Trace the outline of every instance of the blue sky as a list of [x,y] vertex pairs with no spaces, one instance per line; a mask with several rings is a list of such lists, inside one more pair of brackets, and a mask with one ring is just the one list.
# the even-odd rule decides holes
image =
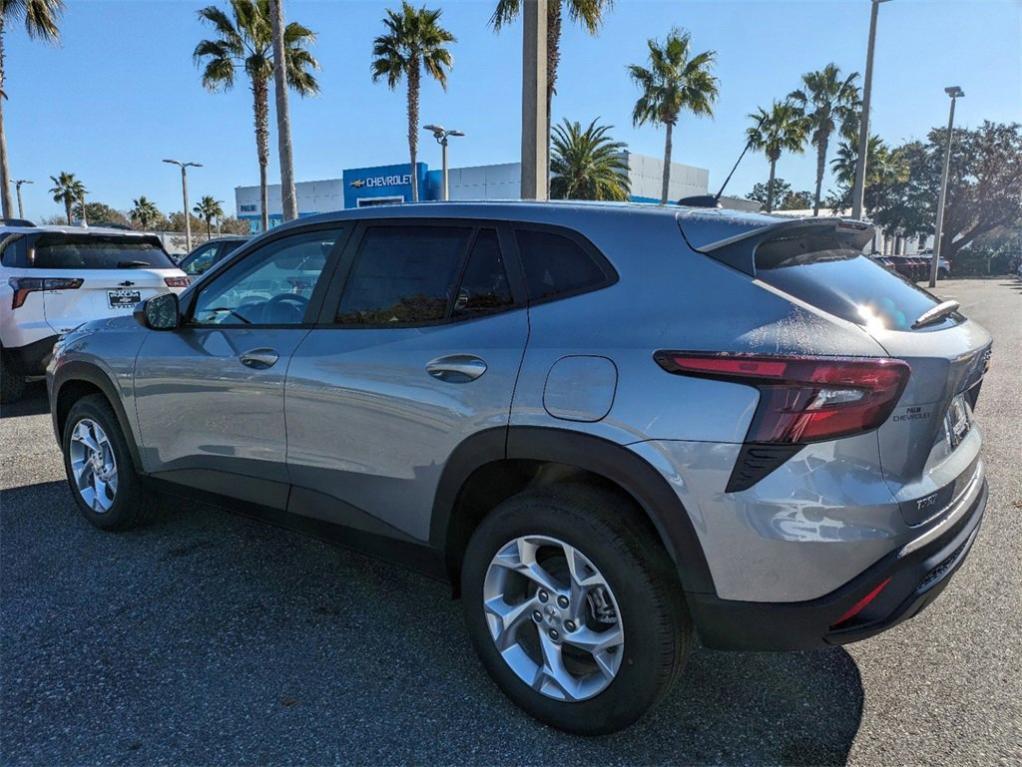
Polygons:
[[[67,169],[86,182],[91,198],[124,210],[141,194],[153,198],[164,212],[180,208],[179,175],[160,158],[177,157],[205,163],[189,175],[191,197],[210,193],[234,211],[234,186],[258,183],[250,94],[244,84],[227,94],[205,92],[190,56],[197,41],[210,32],[195,17],[202,4],[177,0],[69,0],[57,47],[29,41],[21,28],[8,29],[6,120],[13,178],[33,178],[35,185],[23,187],[27,216],[38,218],[60,212],[47,193],[50,176]],[[684,117],[675,133],[674,160],[710,169],[711,189],[720,184],[743,145],[748,113],[797,87],[801,73],[833,61],[846,71],[864,70],[869,0],[674,0],[617,0],[598,38],[567,26],[554,116],[586,121],[599,116],[633,152],[661,155],[663,132],[652,127],[632,128],[630,116],[636,95],[625,65],[645,61],[645,39],[662,36],[675,24],[690,30],[696,50],[716,49],[721,90],[714,119]],[[1022,121],[1022,0],[894,0],[881,6],[874,82],[873,129],[891,143],[916,138],[947,119],[946,85],[960,84],[968,95],[959,105],[957,123],[971,127],[983,121]],[[401,162],[407,158],[404,90],[393,92],[369,79],[370,45],[388,3],[363,0],[286,0],[287,16],[316,30],[322,94],[308,99],[291,98],[297,179],[337,178],[344,168]],[[496,35],[486,25],[494,3],[480,0],[432,0],[444,10],[443,23],[458,37],[448,92],[429,82],[422,95],[422,120],[459,128],[469,134],[451,145],[452,166],[517,161],[520,149],[520,25]],[[815,164],[808,154],[782,157],[777,173],[798,188],[812,188]],[[727,191],[741,195],[767,176],[767,163],[761,156],[748,156]],[[423,133],[419,158],[439,168],[439,148]],[[275,161],[271,160],[270,180],[280,178]]]

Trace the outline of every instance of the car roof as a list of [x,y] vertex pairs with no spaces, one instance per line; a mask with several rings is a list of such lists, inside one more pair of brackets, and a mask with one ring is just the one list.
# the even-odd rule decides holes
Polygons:
[[455,218],[504,220],[567,226],[584,231],[588,223],[606,222],[608,217],[620,217],[622,225],[643,217],[663,221],[678,221],[691,245],[697,248],[744,232],[773,226],[798,219],[720,208],[708,208],[628,202],[491,200],[434,202],[351,208],[304,217],[276,227],[272,231],[312,224],[378,219]]
[[66,234],[87,235],[91,234],[108,236],[115,235],[130,237],[154,237],[151,233],[115,227],[88,227],[61,225],[22,226],[0,225],[0,234],[61,233]]
[[670,216],[688,219],[704,219],[762,226],[789,219],[765,214],[734,210],[681,206],[673,204],[663,205],[650,203],[565,200],[538,201],[518,200],[487,200],[483,201],[456,201],[372,206],[339,210],[303,217],[288,224],[348,219],[414,217],[438,217],[447,216],[481,218],[485,217],[530,220],[537,216],[545,218],[552,213],[568,217],[594,215],[636,215]]

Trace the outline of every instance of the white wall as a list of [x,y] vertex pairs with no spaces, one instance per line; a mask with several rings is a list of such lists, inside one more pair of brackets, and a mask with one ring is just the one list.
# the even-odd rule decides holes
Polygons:
[[449,169],[449,194],[451,200],[477,200],[520,199],[521,163],[504,163],[492,165],[456,168]]
[[[626,152],[629,168],[629,175],[632,196],[660,200],[664,162],[661,158]],[[683,197],[707,194],[709,170],[672,162],[668,200],[674,202]]]
[[[324,212],[343,209],[344,205],[342,178],[297,182],[296,191],[300,213]],[[236,201],[236,213],[240,216],[259,216],[260,190],[258,186],[235,187]],[[279,184],[270,184],[268,188],[268,206],[270,215],[282,216],[281,188]],[[248,206],[255,206],[250,209],[244,209]]]

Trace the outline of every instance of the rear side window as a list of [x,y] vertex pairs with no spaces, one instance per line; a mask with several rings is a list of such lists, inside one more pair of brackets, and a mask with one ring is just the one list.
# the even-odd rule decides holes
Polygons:
[[361,242],[343,292],[336,319],[338,323],[350,325],[394,325],[436,322],[445,319],[454,297],[454,292],[472,232],[471,228],[436,226],[379,226],[368,228]]
[[[869,329],[909,330],[918,317],[940,302],[932,295],[856,251],[842,250],[822,250],[791,259],[762,259],[757,252],[756,275],[760,280],[824,311]],[[957,315],[952,315],[943,322],[931,325],[926,329],[938,329],[957,322]]]
[[16,237],[6,242],[0,255],[0,263],[8,267],[27,267],[26,241],[24,237]]
[[96,235],[87,236],[56,234],[45,234],[36,238],[30,249],[29,261],[34,268],[81,270],[87,269],[174,268],[174,264],[158,242],[138,238]]
[[464,273],[452,313],[453,317],[471,317],[503,310],[513,305],[513,299],[496,231],[492,229],[484,229],[479,232],[473,245]]
[[581,292],[604,286],[611,281],[610,267],[605,267],[578,242],[564,235],[541,230],[517,230],[516,235],[530,300],[538,301]]

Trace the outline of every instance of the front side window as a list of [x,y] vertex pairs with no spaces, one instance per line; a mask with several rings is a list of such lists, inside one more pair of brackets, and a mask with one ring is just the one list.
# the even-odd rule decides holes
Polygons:
[[331,251],[341,235],[340,228],[292,235],[266,244],[213,278],[197,297],[192,322],[201,325],[296,325],[302,323],[315,286],[321,275]]
[[516,234],[529,293],[530,300],[538,301],[598,288],[608,283],[609,276],[599,262],[574,240],[564,235],[542,230],[519,230]]
[[455,289],[472,232],[470,227],[424,226],[374,226],[366,230],[345,285],[336,318],[338,323],[348,325],[388,326],[427,323],[445,320],[455,295]]

